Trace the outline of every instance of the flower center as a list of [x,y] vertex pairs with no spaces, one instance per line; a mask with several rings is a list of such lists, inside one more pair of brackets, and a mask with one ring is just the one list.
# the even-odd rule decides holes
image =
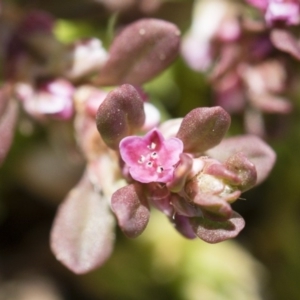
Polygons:
[[[144,155],[140,155],[140,156],[137,162],[140,164],[144,165],[146,169],[151,169],[160,174],[164,171],[164,169],[160,161],[159,162],[159,157],[158,152],[154,151]],[[151,144],[146,147],[150,150],[155,150],[157,146],[156,143],[152,142],[151,143]]]

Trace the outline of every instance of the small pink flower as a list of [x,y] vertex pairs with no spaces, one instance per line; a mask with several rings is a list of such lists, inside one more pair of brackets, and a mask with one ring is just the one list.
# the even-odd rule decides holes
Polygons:
[[43,119],[46,115],[55,119],[67,120],[71,118],[73,114],[73,94],[75,90],[74,86],[68,81],[64,79],[58,78],[57,79],[49,80],[42,83],[38,86],[34,88],[31,84],[25,83],[20,83],[16,85],[16,94],[18,98],[22,101],[25,111],[30,115],[38,119]]
[[265,17],[266,23],[270,26],[272,26],[274,22],[280,21],[285,23],[287,25],[298,25],[300,22],[300,5],[299,0],[247,0],[248,3],[256,7],[265,13]]
[[161,133],[157,129],[153,129],[143,137],[135,136],[128,136],[121,140],[120,145],[120,155],[129,168],[129,172],[133,179],[142,183],[159,182],[167,183],[172,180],[175,166],[179,161],[179,157],[183,150],[183,144],[181,140],[177,138],[172,138],[165,140]]
[[266,22],[270,25],[277,21],[281,21],[286,23],[288,25],[298,25],[300,22],[300,5],[298,1],[288,1],[270,0],[269,5],[266,11],[265,16]]

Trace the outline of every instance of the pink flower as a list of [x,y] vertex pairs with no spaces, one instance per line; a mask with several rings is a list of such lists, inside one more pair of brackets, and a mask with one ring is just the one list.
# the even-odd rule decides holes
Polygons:
[[248,3],[256,7],[261,10],[265,13],[265,17],[266,23],[270,26],[272,26],[274,22],[278,21],[283,22],[287,25],[298,25],[300,22],[300,5],[299,0],[247,0]]
[[148,132],[144,137],[134,136],[128,136],[121,140],[120,145],[120,155],[129,168],[129,172],[133,179],[142,183],[159,182],[167,183],[173,179],[173,175],[176,164],[179,162],[179,157],[183,150],[183,144],[181,140],[177,138],[172,138],[165,140],[161,133],[156,128]]
[[271,25],[276,21],[280,21],[284,22],[288,25],[298,25],[300,22],[300,5],[298,1],[288,1],[270,0],[269,5],[266,11],[265,15],[265,19],[268,24]]
[[37,119],[42,119],[47,116],[56,119],[67,120],[71,118],[73,114],[73,94],[75,89],[73,85],[68,81],[61,78],[56,79],[48,80],[42,83],[35,87],[30,84],[26,83],[21,83],[17,84],[15,88],[17,97],[22,101],[25,111],[30,115]]

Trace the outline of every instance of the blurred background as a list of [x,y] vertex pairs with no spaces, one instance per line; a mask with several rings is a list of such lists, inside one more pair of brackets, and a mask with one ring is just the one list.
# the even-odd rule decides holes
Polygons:
[[[14,141],[7,157],[0,169],[0,300],[91,300],[114,299],[143,300],[158,299],[191,300],[217,300],[300,299],[300,158],[300,94],[295,86],[289,99],[293,109],[287,114],[277,115],[266,112],[264,116],[266,131],[263,137],[277,153],[277,162],[269,178],[261,185],[242,195],[243,199],[236,202],[233,206],[246,220],[246,227],[236,239],[213,245],[207,244],[200,240],[187,241],[175,231],[164,216],[153,209],[149,225],[143,234],[135,240],[130,240],[117,230],[115,250],[109,260],[100,268],[85,275],[76,275],[57,262],[49,247],[49,235],[57,207],[69,191],[79,181],[84,168],[84,160],[76,149],[72,129],[72,122],[49,122],[41,124],[32,120],[24,112],[20,113]],[[114,30],[143,17],[155,17],[175,23],[185,37],[193,21],[195,2],[186,0],[66,0],[62,1],[20,0],[2,2],[2,12],[8,14],[11,19],[16,11],[24,13],[34,9],[40,9],[53,15],[56,19],[55,34],[59,41],[67,43],[83,37],[99,37],[107,49],[111,41]],[[181,54],[173,65],[143,87],[151,99],[162,111],[165,116],[181,117],[194,108],[200,106],[214,106],[215,94],[207,72],[199,72],[189,67]],[[232,123],[229,136],[246,132],[244,118],[245,108],[232,113]],[[299,81],[299,63],[295,60],[293,64],[293,82]],[[230,2],[241,4],[243,0]]]

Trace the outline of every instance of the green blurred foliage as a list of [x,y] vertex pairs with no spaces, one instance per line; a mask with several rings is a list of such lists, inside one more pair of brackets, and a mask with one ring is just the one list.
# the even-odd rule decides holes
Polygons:
[[111,258],[102,268],[83,277],[83,284],[97,296],[106,294],[108,299],[143,299],[147,300],[155,299],[194,300],[200,299],[211,300],[250,299],[248,300],[262,299],[260,294],[263,287],[266,273],[262,266],[241,247],[237,244],[231,241],[215,245],[209,245],[199,240],[186,240],[175,231],[170,222],[160,213],[153,211],[151,217],[150,223],[143,235],[135,240],[129,241],[120,237],[114,253]]

